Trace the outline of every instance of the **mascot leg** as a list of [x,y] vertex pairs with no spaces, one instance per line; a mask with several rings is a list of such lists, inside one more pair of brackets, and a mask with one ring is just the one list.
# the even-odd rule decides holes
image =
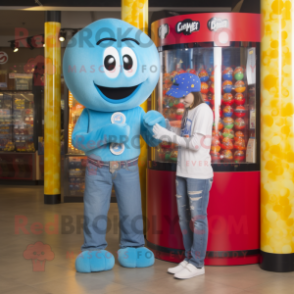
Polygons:
[[79,272],[87,273],[110,270],[113,268],[115,261],[114,257],[109,251],[103,250],[108,246],[105,237],[107,226],[107,216],[110,204],[110,200],[112,187],[112,175],[107,167],[98,168],[88,163],[86,170],[85,181],[84,206],[84,243],[82,247],[82,253],[78,255],[75,263],[76,269]]
[[118,252],[118,260],[121,266],[129,268],[142,268],[152,266],[154,263],[154,256],[153,252],[143,246],[145,245],[143,230],[143,225],[141,201],[141,196],[139,176],[138,165],[121,168],[114,173],[114,186],[118,204],[120,217],[120,249]]

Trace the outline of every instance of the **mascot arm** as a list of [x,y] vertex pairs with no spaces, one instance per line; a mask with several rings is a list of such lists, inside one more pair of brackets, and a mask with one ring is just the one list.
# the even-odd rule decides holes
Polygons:
[[[153,132],[151,127],[146,124],[145,123],[145,117],[152,111],[150,111],[147,113],[145,113],[143,109],[140,106],[141,112],[141,134],[146,143],[151,147],[155,147],[159,145],[161,142],[161,140],[155,139],[153,136]],[[164,127],[165,125],[165,119],[164,121]],[[158,113],[159,112],[154,111],[154,112]],[[159,114],[161,115],[160,112]]]
[[88,126],[89,122],[88,113],[86,109],[83,111],[76,124],[74,130],[72,134],[72,143],[74,147],[78,149],[86,152],[100,147],[103,145],[110,143],[120,143],[124,142],[129,135],[130,131],[130,127],[127,125],[108,124],[100,127],[99,126],[94,130],[88,133]]
[[145,114],[144,112],[143,123],[144,125],[149,131],[153,136],[153,128],[156,123],[165,128],[166,128],[166,121],[164,117],[160,112],[153,110],[146,112]]

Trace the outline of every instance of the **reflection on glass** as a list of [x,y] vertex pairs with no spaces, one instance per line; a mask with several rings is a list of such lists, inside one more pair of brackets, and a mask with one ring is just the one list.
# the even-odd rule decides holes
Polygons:
[[[212,109],[214,116],[214,121],[212,133],[211,160],[213,164],[238,163],[256,163],[256,158],[255,127],[256,123],[255,116],[256,105],[255,72],[248,75],[247,67],[252,66],[252,61],[249,56],[253,50],[255,56],[255,49],[243,47],[236,48],[228,47],[216,47],[210,48],[196,47],[191,48],[171,50],[167,50],[160,53],[161,66],[162,70],[160,77],[159,83],[156,89],[154,108],[163,114],[165,118],[169,119],[171,126],[180,128],[182,117],[184,110],[184,105],[177,99],[166,95],[173,82],[173,78],[177,75],[186,72],[198,75],[201,81],[201,92],[204,100]],[[152,153],[152,160],[159,162],[177,162],[177,148],[176,144],[166,142],[162,142],[158,147],[153,148]]]
[[75,148],[72,144],[72,133],[75,125],[78,119],[82,112],[85,107],[76,100],[73,96],[71,92],[68,92],[68,99],[69,113],[68,132],[68,153],[71,154],[76,154],[81,155],[85,154],[81,151]]

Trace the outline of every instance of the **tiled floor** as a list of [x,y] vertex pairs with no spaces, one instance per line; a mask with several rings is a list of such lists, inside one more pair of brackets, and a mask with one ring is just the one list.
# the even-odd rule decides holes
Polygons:
[[[0,294],[51,294],[104,293],[131,294],[140,293],[145,294],[154,293],[221,294],[294,294],[294,272],[288,273],[274,273],[261,270],[258,265],[223,267],[206,266],[206,274],[189,280],[176,280],[170,275],[165,270],[173,264],[156,259],[155,266],[144,269],[125,269],[116,264],[112,271],[88,274],[77,274],[74,267],[75,256],[79,253],[83,238],[82,231],[78,223],[83,214],[83,204],[77,204],[43,205],[43,187],[14,187],[0,186],[0,230],[1,234],[0,251]],[[44,271],[34,271],[32,260],[23,258],[23,252],[28,253],[26,258],[31,258],[35,248],[30,253],[26,246],[37,242],[42,242],[51,246],[43,249],[45,253],[45,258],[50,259],[49,250],[54,251],[54,259],[45,261]],[[115,254],[118,248],[118,241],[119,233],[116,226],[112,225],[107,237],[109,245],[108,250]],[[117,204],[111,204],[109,219],[115,220],[118,215]],[[53,224],[55,215],[56,221],[56,233]]]

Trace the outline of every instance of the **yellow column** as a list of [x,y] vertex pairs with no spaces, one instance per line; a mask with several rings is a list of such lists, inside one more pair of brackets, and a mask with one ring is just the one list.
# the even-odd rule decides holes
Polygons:
[[294,132],[294,113],[293,80],[294,70],[292,37],[293,15],[292,1],[270,0],[261,0],[261,7],[262,16],[261,21],[262,30],[261,49],[261,267],[266,270],[283,272],[283,271],[294,271]]
[[[121,5],[121,19],[140,29],[146,34],[148,35],[148,0],[122,0]],[[142,200],[142,209],[143,215],[145,218],[146,212],[146,179],[147,157],[147,145],[144,140],[140,137],[141,147],[141,153],[139,159],[139,164],[140,180]],[[141,106],[147,113],[147,100]],[[146,224],[145,221],[144,217],[144,224]]]
[[61,76],[61,54],[59,36],[60,28],[61,12],[50,11],[46,12],[45,31],[45,92],[44,115],[45,122],[44,127],[44,200],[45,204],[55,204],[61,202],[60,171],[60,106],[61,90],[60,86]]

